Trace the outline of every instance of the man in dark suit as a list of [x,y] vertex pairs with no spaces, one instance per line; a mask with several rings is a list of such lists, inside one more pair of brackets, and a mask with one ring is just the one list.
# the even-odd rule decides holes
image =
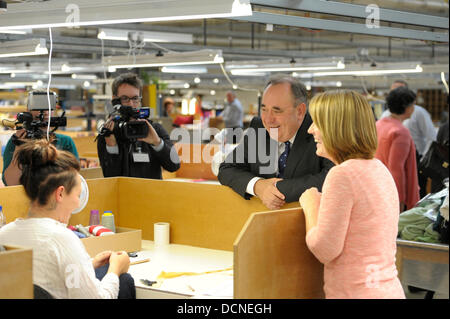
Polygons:
[[[179,169],[180,165],[180,160],[167,132],[160,124],[142,119],[139,121],[145,121],[148,128],[148,135],[144,138],[139,138],[135,142],[123,137],[114,120],[110,119],[103,126],[114,133],[106,137],[99,135],[97,146],[98,154],[104,177],[122,176],[158,179],[162,179],[162,167],[168,171],[173,172]],[[117,77],[112,84],[113,99],[120,100],[120,105],[138,108],[141,106],[141,99],[142,84],[140,79],[134,73],[126,73]]]
[[328,170],[334,165],[329,160],[316,156],[316,147],[313,136],[306,132],[313,122],[307,111],[307,92],[305,86],[294,78],[287,76],[279,76],[269,81],[263,93],[261,109],[261,118],[255,117],[252,121],[241,142],[220,166],[218,177],[221,184],[229,186],[247,200],[253,195],[258,196],[269,209],[278,209],[287,202],[295,202],[306,189],[316,186],[320,191]]

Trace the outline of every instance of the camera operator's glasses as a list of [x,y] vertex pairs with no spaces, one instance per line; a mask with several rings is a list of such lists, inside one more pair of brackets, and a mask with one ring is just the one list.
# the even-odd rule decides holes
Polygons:
[[120,99],[121,103],[129,103],[131,101],[133,104],[137,104],[141,102],[142,101],[142,97],[138,96],[131,97],[131,98],[127,96],[121,96]]

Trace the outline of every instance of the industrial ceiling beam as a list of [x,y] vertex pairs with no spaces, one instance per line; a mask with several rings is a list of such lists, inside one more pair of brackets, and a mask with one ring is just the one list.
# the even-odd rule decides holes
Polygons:
[[[251,4],[274,7],[285,9],[289,9],[321,13],[336,15],[366,19],[372,11],[373,7],[332,1],[316,0],[300,0],[296,1],[288,0],[279,0],[275,1],[271,0],[250,0]],[[407,12],[381,8],[379,8],[379,19],[382,21],[414,25],[426,26],[427,27],[447,29],[449,28],[449,19],[444,17]]]
[[[363,42],[359,39],[356,41],[352,41],[340,39],[314,37],[310,37],[301,35],[288,35],[277,32],[262,33],[254,33],[254,40],[275,41],[288,41],[293,44],[298,43],[302,43],[303,46],[307,43],[313,43],[339,45],[348,47],[363,48],[390,49],[389,48],[388,44],[373,41],[369,42],[367,40]],[[158,26],[160,25],[127,25],[127,28],[145,31],[155,31],[178,32],[182,33],[184,32],[191,33],[199,37],[202,37],[202,28],[190,27]],[[251,32],[239,31],[226,31],[208,26],[208,40],[214,42],[214,37],[223,38],[233,37],[234,38],[245,38],[251,40]],[[405,45],[399,45],[395,44],[390,47],[391,50],[407,51],[412,52],[422,52],[431,53],[431,48],[429,44],[421,44],[417,46]],[[449,52],[448,46],[447,45],[440,47],[435,47],[435,52],[445,53]],[[124,28],[120,25],[108,25],[107,28]]]
[[259,23],[290,26],[295,27],[300,27],[321,30],[327,30],[340,32],[364,34],[368,35],[410,39],[430,41],[441,42],[448,42],[449,38],[448,33],[442,33],[408,29],[379,26],[378,28],[369,28],[364,24],[338,21],[334,20],[301,17],[288,15],[259,12],[254,11],[252,16],[229,18],[234,20],[241,21],[255,22]]

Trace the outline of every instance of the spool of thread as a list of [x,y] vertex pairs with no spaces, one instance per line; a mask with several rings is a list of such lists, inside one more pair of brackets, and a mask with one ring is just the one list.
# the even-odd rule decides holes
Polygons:
[[94,235],[96,236],[100,236],[113,235],[114,233],[109,229],[101,225],[91,225],[89,228],[89,232]]
[[89,225],[99,225],[100,223],[99,211],[97,210],[91,210],[90,212],[90,216]]
[[167,246],[170,242],[170,224],[165,222],[159,222],[154,224],[154,241],[155,247],[162,247]]
[[102,216],[101,225],[111,230],[115,233],[116,231],[115,227],[114,216],[111,211],[105,211],[103,215]]
[[85,227],[80,224],[80,225],[75,226],[76,230],[81,233],[85,235],[86,237],[90,237],[92,235],[89,232],[89,230],[85,228]]
[[82,233],[77,231],[73,231],[80,239],[84,238],[88,237]]

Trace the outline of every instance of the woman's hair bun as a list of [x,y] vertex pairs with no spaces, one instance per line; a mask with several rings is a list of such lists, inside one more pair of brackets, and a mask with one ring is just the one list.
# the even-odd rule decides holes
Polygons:
[[47,165],[51,163],[54,163],[57,158],[57,150],[55,146],[49,141],[45,139],[41,139],[37,140],[27,140],[19,147],[18,152],[17,159],[20,166],[27,166],[31,169]]

